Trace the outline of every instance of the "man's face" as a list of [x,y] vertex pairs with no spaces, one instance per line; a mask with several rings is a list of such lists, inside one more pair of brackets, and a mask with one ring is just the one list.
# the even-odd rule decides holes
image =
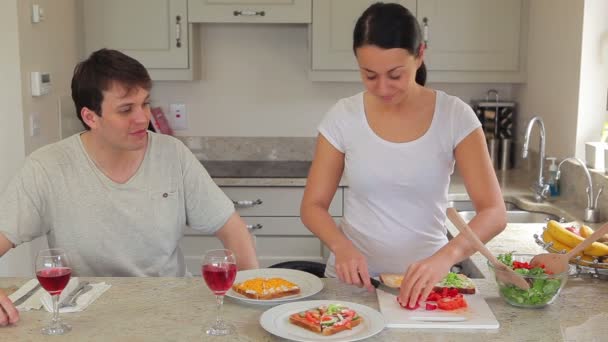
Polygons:
[[145,148],[147,141],[147,130],[151,115],[149,103],[149,92],[141,87],[137,87],[133,88],[129,91],[123,86],[115,82],[108,90],[103,92],[103,101],[101,107],[102,115],[95,118],[95,123],[90,125],[92,134],[98,137],[111,148],[119,150],[124,150],[133,151]]

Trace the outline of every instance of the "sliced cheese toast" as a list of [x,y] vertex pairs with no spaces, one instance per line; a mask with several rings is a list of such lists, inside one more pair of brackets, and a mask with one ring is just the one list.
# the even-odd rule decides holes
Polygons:
[[259,300],[269,300],[293,295],[301,293],[300,287],[296,284],[281,278],[253,278],[240,283],[234,284],[232,288],[234,291],[249,298]]
[[[434,291],[439,291],[443,288],[454,288],[458,289],[459,293],[468,294],[474,294],[476,291],[476,287],[472,280],[463,274],[458,274],[450,272],[443,280],[435,285]],[[384,273],[380,275],[380,280],[386,285],[390,287],[396,288],[400,288],[404,275],[402,274],[396,274]]]

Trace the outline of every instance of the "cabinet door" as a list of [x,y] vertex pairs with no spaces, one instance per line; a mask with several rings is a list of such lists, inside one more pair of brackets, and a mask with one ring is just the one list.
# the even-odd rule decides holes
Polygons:
[[188,20],[191,22],[214,23],[226,23],[230,22],[241,23],[311,23],[311,0],[188,0]]
[[[312,70],[358,70],[358,66],[352,50],[353,38],[353,32],[356,21],[366,8],[378,1],[374,0],[313,0],[312,46]],[[408,9],[415,15],[416,13],[416,0],[387,1],[389,2],[398,2]]]
[[428,70],[467,71],[517,71],[519,67],[519,51],[522,5],[522,0],[418,0],[417,16],[422,26],[427,21],[428,29],[428,47],[425,59]]
[[85,51],[87,55],[94,51],[105,47],[119,50],[141,62],[147,69],[184,69],[189,68],[189,46],[187,18],[187,0],[84,0],[83,9],[85,33]]

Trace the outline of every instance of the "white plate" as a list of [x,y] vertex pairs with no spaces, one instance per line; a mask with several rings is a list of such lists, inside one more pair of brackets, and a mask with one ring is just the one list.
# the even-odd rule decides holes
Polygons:
[[[296,341],[356,341],[367,338],[377,334],[384,329],[385,325],[384,319],[381,313],[371,308],[364,305],[354,303],[335,300],[317,300],[315,301],[302,301],[283,304],[270,309],[264,312],[260,318],[260,324],[268,332],[280,337]],[[359,325],[350,330],[343,331],[329,336],[324,336],[295,325],[289,322],[289,316],[293,314],[320,306],[331,304],[342,304],[354,310],[363,318],[363,322]]]
[[234,284],[239,283],[254,278],[268,278],[279,277],[296,284],[300,287],[300,293],[294,295],[268,300],[258,300],[249,298],[236,292],[231,289],[226,293],[226,296],[233,298],[252,304],[275,305],[295,300],[299,300],[313,295],[322,290],[323,286],[321,279],[312,274],[302,271],[289,269],[273,268],[267,268],[263,269],[256,269],[252,270],[238,271]]

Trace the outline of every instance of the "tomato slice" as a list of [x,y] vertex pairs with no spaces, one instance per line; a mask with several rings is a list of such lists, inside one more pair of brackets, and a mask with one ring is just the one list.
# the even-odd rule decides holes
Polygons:
[[440,299],[443,298],[440,293],[435,292],[431,292],[427,298],[426,301],[435,302]]
[[307,311],[305,316],[307,320],[313,323],[319,324],[319,320],[315,318],[311,312],[309,311]]
[[420,308],[420,304],[417,302],[414,306],[410,306],[409,303],[409,301],[407,305],[404,305],[400,302],[399,297],[396,297],[397,301],[401,307],[402,307],[408,310],[415,310],[419,308]]
[[426,310],[430,311],[435,310],[438,308],[438,305],[433,304],[429,303],[426,303]]
[[467,303],[462,294],[458,294],[457,296],[453,297],[446,297],[441,299],[437,301],[437,305],[439,309],[451,311],[449,310],[455,310],[459,308],[462,308],[467,307]]

